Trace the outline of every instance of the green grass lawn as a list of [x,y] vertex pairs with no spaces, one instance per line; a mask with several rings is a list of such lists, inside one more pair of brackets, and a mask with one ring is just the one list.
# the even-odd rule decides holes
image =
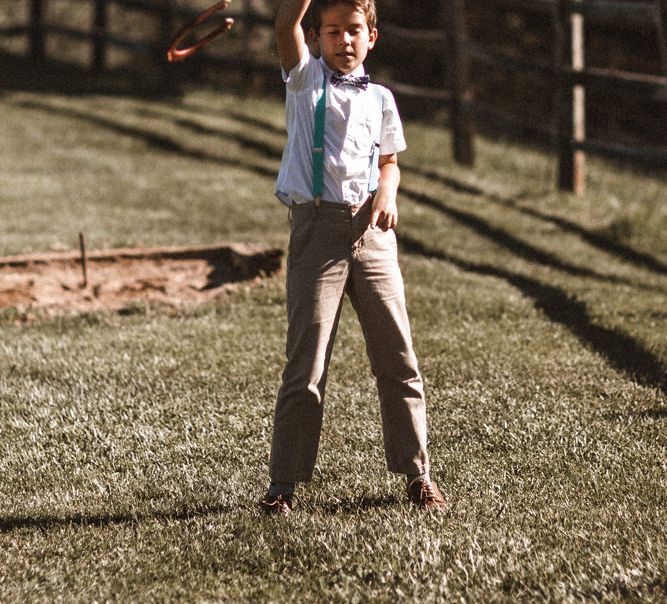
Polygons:
[[[0,311],[0,601],[414,601],[664,601],[667,596],[667,377],[667,183],[591,159],[587,193],[582,199],[553,191],[554,160],[541,152],[479,138],[477,166],[471,170],[453,164],[446,130],[412,122],[408,124],[398,231],[416,348],[427,385],[432,473],[452,502],[449,514],[417,514],[404,501],[402,479],[385,471],[378,406],[360,332],[350,305],[346,305],[334,353],[319,462],[313,483],[299,490],[299,510],[286,520],[261,517],[254,504],[265,488],[274,399],[283,362],[285,329],[283,279],[280,275],[223,301],[174,312],[158,307],[133,306],[133,312],[52,317],[10,309]],[[0,93],[3,129],[0,139],[0,255],[76,248],[81,230],[92,249],[136,245],[182,245],[242,241],[287,246],[287,212],[271,195],[284,137],[281,102],[207,90],[190,90],[181,101],[13,90]]]

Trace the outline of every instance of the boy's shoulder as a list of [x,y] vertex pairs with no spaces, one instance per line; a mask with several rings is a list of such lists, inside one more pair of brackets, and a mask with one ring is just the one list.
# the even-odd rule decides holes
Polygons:
[[370,82],[369,87],[372,90],[377,94],[379,94],[385,99],[390,97],[393,98],[393,94],[390,89],[383,85],[378,83]]
[[378,98],[381,98],[382,106],[383,111],[388,110],[396,112],[396,101],[393,93],[390,89],[385,86],[381,84],[371,83],[370,88],[375,90],[375,94],[376,94]]

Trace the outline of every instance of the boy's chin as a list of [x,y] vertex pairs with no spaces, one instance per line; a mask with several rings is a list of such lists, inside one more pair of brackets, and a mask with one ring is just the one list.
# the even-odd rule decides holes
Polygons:
[[333,70],[342,74],[348,74],[353,72],[360,64],[360,62],[338,61],[325,61],[328,66]]

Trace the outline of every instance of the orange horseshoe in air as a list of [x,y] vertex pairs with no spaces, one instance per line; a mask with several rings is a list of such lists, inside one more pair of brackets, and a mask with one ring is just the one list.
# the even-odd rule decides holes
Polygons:
[[195,19],[179,31],[173,39],[170,44],[166,54],[168,62],[173,63],[185,59],[193,55],[200,49],[205,46],[222,33],[230,30],[234,22],[233,18],[226,18],[224,23],[212,31],[203,38],[190,47],[179,49],[177,47],[190,32],[210,18],[215,13],[225,10],[229,5],[232,0],[223,0],[218,2],[203,12]]

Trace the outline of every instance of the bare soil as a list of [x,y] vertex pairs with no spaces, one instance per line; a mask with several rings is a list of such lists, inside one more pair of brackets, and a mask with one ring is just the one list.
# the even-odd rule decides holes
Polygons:
[[177,307],[185,304],[192,305],[233,293],[242,282],[260,284],[264,278],[281,270],[283,251],[245,244],[179,248],[130,248],[102,251],[94,251],[85,254],[86,282],[85,284],[82,255],[78,252],[8,257],[0,258],[0,308],[14,307],[23,312],[34,308],[55,314],[65,312],[87,312],[103,309],[121,310],[135,303],[155,303]]

